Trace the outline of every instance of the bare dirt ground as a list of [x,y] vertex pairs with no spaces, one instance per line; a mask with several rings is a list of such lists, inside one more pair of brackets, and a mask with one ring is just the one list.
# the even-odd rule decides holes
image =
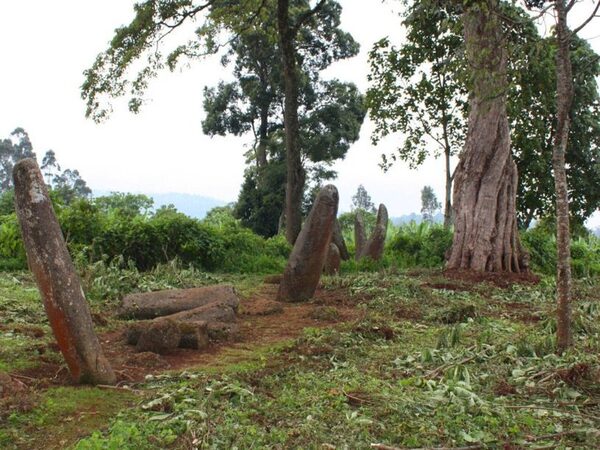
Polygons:
[[[159,373],[169,370],[180,370],[214,364],[222,353],[231,349],[243,350],[298,337],[306,327],[322,327],[331,326],[337,323],[351,321],[359,317],[359,313],[355,306],[357,298],[351,300],[347,289],[324,290],[318,289],[315,296],[310,302],[300,303],[283,303],[274,301],[278,286],[273,284],[265,284],[259,288],[257,292],[241,300],[238,321],[241,330],[234,339],[226,342],[212,343],[206,350],[178,349],[167,355],[159,355],[147,352],[137,353],[134,346],[127,345],[124,338],[124,326],[110,332],[99,335],[104,352],[117,374],[119,384],[142,381],[146,375]],[[27,385],[33,384],[38,388],[61,385],[70,385],[71,381],[66,367],[52,362],[41,354],[38,366],[14,374]],[[56,345],[51,344],[48,351],[57,351]]]

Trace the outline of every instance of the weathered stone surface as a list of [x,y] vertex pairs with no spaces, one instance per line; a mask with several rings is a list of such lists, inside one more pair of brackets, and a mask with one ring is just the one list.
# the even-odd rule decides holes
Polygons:
[[290,256],[280,284],[277,299],[281,301],[301,301],[308,300],[313,296],[319,282],[325,261],[328,253],[338,206],[339,197],[337,189],[332,185],[327,185],[320,191],[296,241]]
[[[151,321],[142,321],[131,324],[125,331],[125,339],[129,345],[137,345],[141,339],[143,341],[142,347],[149,345],[154,345],[154,348],[149,348],[139,351],[149,351],[159,353],[165,353],[177,347],[183,348],[202,349],[208,346],[209,340],[207,323],[204,321],[193,321],[187,322],[175,321],[169,318],[163,318]],[[177,327],[180,338],[177,344],[173,348],[171,328],[174,324]],[[169,341],[158,345],[156,344],[164,339]],[[160,350],[156,352],[156,347]]]
[[99,342],[93,328],[92,318],[78,277],[69,254],[58,222],[51,203],[43,177],[34,159],[23,159],[16,164],[13,171],[16,210],[21,229],[29,266],[35,277],[54,335],[75,382],[98,384],[115,384],[116,377],[108,361],[104,356]]
[[167,353],[178,347],[183,348],[203,349],[208,346],[209,341],[223,340],[232,338],[240,331],[236,321],[236,313],[237,303],[233,307],[230,301],[225,300],[220,302],[214,302],[189,310],[150,320],[146,320],[133,323],[125,331],[125,338],[128,344],[136,346],[136,351],[149,351],[161,354]]
[[355,249],[355,260],[358,261],[362,256],[366,242],[366,236],[364,223],[362,215],[360,211],[357,211],[355,217],[354,233]]
[[332,241],[338,248],[341,259],[345,261],[350,259],[350,256],[346,246],[344,238],[342,232],[340,223],[338,219],[336,219],[334,225],[332,237]]
[[136,344],[136,351],[141,352],[152,352],[160,354],[164,354],[169,352],[178,347],[181,339],[181,333],[179,325],[175,320],[164,319],[159,321],[154,321],[150,323],[148,328],[142,331]]
[[385,248],[385,238],[387,234],[388,218],[387,209],[383,203],[379,205],[379,209],[377,212],[377,222],[375,222],[375,228],[371,237],[367,242],[363,251],[363,256],[366,256],[370,258],[374,261],[379,261],[383,255],[383,251]]
[[360,257],[368,257],[376,261],[380,260],[383,255],[388,224],[388,213],[384,204],[380,204],[379,207],[375,227],[371,236],[362,250]]
[[166,290],[153,292],[130,294],[123,298],[122,305],[119,316],[123,318],[148,319],[169,315],[193,309],[202,306],[217,302],[228,304],[236,312],[239,304],[239,299],[233,287],[228,285],[215,285],[188,289]]
[[327,275],[335,275],[339,274],[341,262],[341,257],[340,252],[336,244],[330,243],[328,255],[326,261],[323,272]]
[[199,350],[206,348],[209,344],[209,339],[207,323],[202,321],[197,322],[180,322],[179,325],[182,335],[179,343],[179,347]]

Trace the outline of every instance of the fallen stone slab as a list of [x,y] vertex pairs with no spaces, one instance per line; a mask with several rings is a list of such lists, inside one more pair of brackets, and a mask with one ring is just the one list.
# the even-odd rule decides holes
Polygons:
[[138,352],[150,352],[165,354],[177,348],[203,349],[208,346],[210,341],[219,341],[233,339],[239,332],[239,327],[236,322],[236,310],[226,301],[215,302],[192,309],[167,316],[136,322],[130,325],[125,332],[125,337],[128,344],[135,345]]
[[119,313],[119,317],[127,319],[153,319],[158,317],[167,316],[217,302],[224,303],[230,306],[236,312],[239,305],[239,299],[233,287],[229,285],[215,285],[188,289],[167,290],[144,293],[131,294],[124,297],[122,301],[122,305]]

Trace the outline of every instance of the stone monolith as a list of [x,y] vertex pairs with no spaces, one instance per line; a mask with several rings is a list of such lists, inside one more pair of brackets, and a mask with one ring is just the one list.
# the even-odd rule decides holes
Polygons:
[[368,257],[375,261],[380,260],[383,255],[388,224],[388,213],[384,204],[380,204],[377,215],[376,224],[371,236],[362,249],[360,257]]
[[55,337],[75,382],[97,384],[115,384],[116,377],[108,361],[104,356],[99,342],[94,330],[90,310],[82,289],[80,281],[69,254],[42,175],[35,159],[23,159],[16,164],[13,171],[16,210],[21,229],[29,266],[34,275]]
[[283,275],[279,288],[277,299],[281,301],[289,301],[294,302],[308,300],[314,295],[319,282],[328,253],[338,206],[339,197],[337,189],[332,185],[327,185],[320,191],[295,243]]

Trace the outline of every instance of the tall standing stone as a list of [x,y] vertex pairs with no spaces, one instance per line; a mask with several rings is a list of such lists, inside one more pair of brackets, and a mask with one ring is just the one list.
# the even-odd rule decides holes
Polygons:
[[324,266],[323,273],[327,275],[335,275],[339,274],[341,263],[341,257],[340,252],[336,244],[332,242],[329,246],[329,249],[325,264]]
[[337,189],[332,185],[327,185],[320,191],[295,243],[282,278],[279,289],[277,299],[281,301],[290,301],[294,302],[308,300],[315,294],[328,253],[338,206],[339,197]]
[[362,215],[360,211],[357,211],[355,215],[354,233],[355,249],[355,260],[358,261],[362,256],[363,251],[366,243],[366,236],[364,223]]
[[116,377],[108,361],[104,356],[98,339],[94,331],[91,315],[78,277],[67,249],[60,227],[53,209],[43,177],[35,159],[23,159],[16,164],[13,171],[16,209],[21,229],[29,266],[34,275],[56,340],[70,370],[73,379],[79,383],[104,384],[115,384]]
[[332,241],[337,247],[339,251],[340,256],[342,260],[346,261],[350,259],[350,256],[346,246],[344,238],[342,232],[340,223],[338,219],[336,219],[334,225],[333,233],[332,237]]
[[388,224],[388,213],[384,204],[380,204],[379,207],[375,227],[371,236],[362,250],[360,257],[368,257],[376,261],[380,260],[383,255]]

